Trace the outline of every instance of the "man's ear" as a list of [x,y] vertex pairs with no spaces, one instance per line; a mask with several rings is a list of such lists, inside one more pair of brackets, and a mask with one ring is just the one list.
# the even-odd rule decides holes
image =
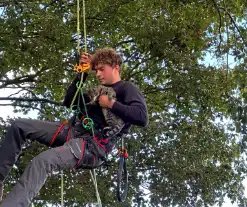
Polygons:
[[120,69],[119,65],[116,65],[115,68],[119,73],[120,71]]

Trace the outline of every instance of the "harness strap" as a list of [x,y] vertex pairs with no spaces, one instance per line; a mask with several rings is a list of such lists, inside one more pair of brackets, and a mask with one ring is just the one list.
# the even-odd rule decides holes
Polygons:
[[68,142],[69,141],[71,137],[70,138],[71,134],[71,128],[69,128],[68,133],[66,138],[66,142]]
[[50,143],[51,146],[55,141],[59,133],[63,127],[63,126],[68,124],[68,122],[63,122],[58,129],[52,139]]
[[84,140],[82,140],[82,146],[81,147],[82,151],[81,156],[77,163],[76,162],[75,168],[77,168],[84,156],[85,151],[85,147],[86,141]]
[[107,152],[106,148],[103,146],[96,136],[94,136],[93,140],[106,152]]

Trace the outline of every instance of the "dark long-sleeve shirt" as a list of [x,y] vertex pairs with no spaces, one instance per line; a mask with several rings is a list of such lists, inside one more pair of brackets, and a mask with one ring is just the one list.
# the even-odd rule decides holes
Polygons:
[[[142,126],[145,127],[148,123],[147,107],[145,100],[143,96],[136,86],[132,83],[127,81],[122,81],[122,80],[109,86],[113,88],[116,94],[117,99],[110,110],[116,115],[120,117],[125,123],[125,127],[122,129],[121,134],[128,132],[132,125]],[[93,119],[94,121],[104,125],[105,124],[104,117],[100,106],[91,106],[87,108],[89,117]],[[68,88],[65,97],[64,101],[64,105],[69,108],[77,89],[76,86],[76,82],[80,80],[77,77]],[[87,95],[85,93],[85,101],[88,101]],[[81,109],[85,106],[81,105]],[[74,102],[77,103],[77,100]]]

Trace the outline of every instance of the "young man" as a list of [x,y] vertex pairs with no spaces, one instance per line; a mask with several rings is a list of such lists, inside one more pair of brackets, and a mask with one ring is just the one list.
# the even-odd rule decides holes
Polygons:
[[[120,77],[120,70],[122,63],[121,57],[112,49],[102,49],[95,52],[92,59],[82,54],[81,61],[85,63],[91,63],[91,66],[101,84],[106,86],[111,87],[116,91],[117,100],[108,100],[108,96],[99,96],[99,106],[92,106],[88,108],[89,117],[92,118],[95,124],[96,135],[94,138],[89,130],[84,129],[81,123],[77,124],[79,119],[83,119],[82,115],[76,118],[77,122],[73,122],[73,127],[65,123],[61,125],[57,123],[25,119],[21,119],[14,121],[8,130],[0,149],[0,197],[2,197],[3,186],[3,182],[17,159],[23,145],[27,140],[36,141],[52,147],[35,157],[27,167],[20,179],[2,203],[0,207],[20,206],[27,207],[40,190],[45,182],[49,173],[53,171],[65,169],[94,168],[100,166],[106,154],[110,152],[113,144],[114,146],[114,140],[109,140],[100,133],[105,123],[102,112],[100,107],[107,107],[124,121],[125,125],[120,134],[127,133],[132,125],[146,126],[148,122],[147,108],[144,98],[135,85],[129,82],[122,81]],[[79,80],[77,76],[67,90],[64,101],[65,106],[69,108],[77,89],[76,84]],[[81,106],[81,110],[85,106]]]

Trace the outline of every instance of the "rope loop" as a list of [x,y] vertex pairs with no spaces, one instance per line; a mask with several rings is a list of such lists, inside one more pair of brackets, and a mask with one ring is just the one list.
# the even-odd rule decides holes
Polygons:
[[93,129],[94,123],[92,119],[90,118],[84,118],[82,122],[82,126],[86,129]]

